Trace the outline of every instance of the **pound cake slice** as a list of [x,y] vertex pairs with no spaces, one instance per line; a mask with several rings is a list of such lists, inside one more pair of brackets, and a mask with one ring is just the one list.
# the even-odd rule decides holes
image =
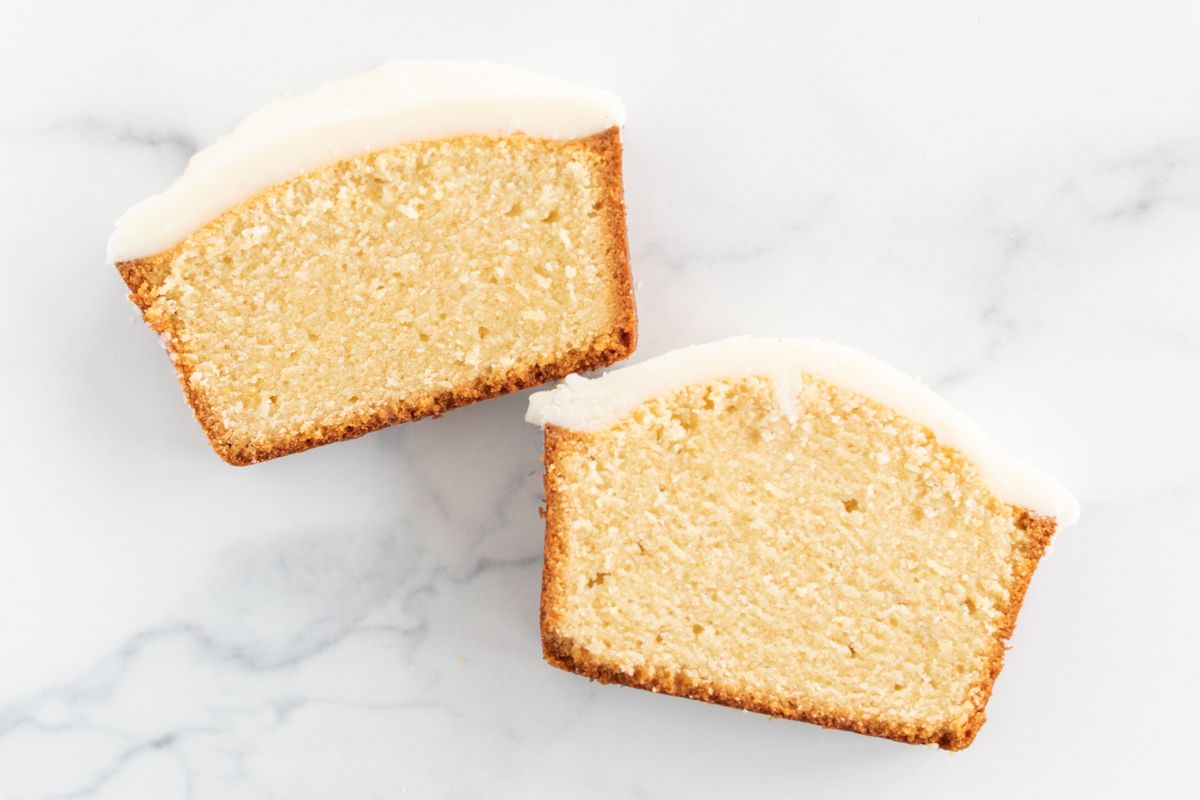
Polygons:
[[574,375],[554,389],[532,395],[527,420],[545,426],[546,539],[541,614],[544,656],[552,665],[593,678],[903,741],[961,750],[977,733],[1029,580],[1057,525],[1075,523],[1079,506],[1062,485],[1005,457],[978,429],[926,387],[860,352],[833,344],[777,339],[733,339],[673,352],[590,380]]
[[172,187],[127,211],[109,241],[109,254],[150,326],[161,334],[185,393],[216,452],[230,464],[248,464],[353,436],[624,359],[634,349],[636,324],[627,251],[619,127],[625,114],[617,97],[508,67],[480,62],[400,62],[270,104],[195,157]]

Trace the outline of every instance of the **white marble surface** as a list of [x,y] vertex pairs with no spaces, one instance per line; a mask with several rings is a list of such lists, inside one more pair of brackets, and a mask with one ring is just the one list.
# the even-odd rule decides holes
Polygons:
[[[0,798],[247,798],[819,796],[958,797],[1184,795],[1195,789],[1198,650],[1195,583],[1200,485],[1200,19],[1194,3],[795,4],[682,5],[517,3],[289,3],[28,3],[5,7],[0,32],[0,220],[6,267],[0,317]],[[1019,455],[1058,475],[1078,492],[1085,512],[1037,573],[981,736],[968,752],[952,755],[585,681],[542,664],[536,626],[541,537],[540,432],[521,421],[526,397],[515,396],[247,469],[228,468],[209,451],[156,340],[139,321],[103,251],[112,220],[130,203],[164,186],[194,149],[276,94],[368,67],[392,56],[471,56],[506,61],[615,91],[625,98],[629,222],[642,325],[638,358],[737,332],[835,338],[923,377]]]

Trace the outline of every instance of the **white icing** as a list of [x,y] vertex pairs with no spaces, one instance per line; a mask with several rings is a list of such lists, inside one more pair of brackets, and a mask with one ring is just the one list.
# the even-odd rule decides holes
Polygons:
[[1078,502],[1067,488],[1049,476],[1009,458],[979,427],[930,389],[905,374],[855,349],[830,343],[786,339],[734,338],[677,350],[591,379],[571,374],[554,389],[532,394],[526,416],[527,422],[581,431],[599,431],[611,426],[642,403],[690,385],[725,378],[760,376],[771,378],[782,413],[794,419],[797,397],[805,374],[811,374],[880,403],[929,428],[941,444],[956,449],[976,466],[982,478],[1000,499],[1042,515],[1055,517],[1062,526],[1076,523],[1080,512]]
[[273,185],[334,161],[409,142],[471,134],[507,135],[519,132],[542,139],[575,139],[624,124],[624,109],[619,99],[609,92],[581,87],[518,68],[478,61],[391,61],[374,70],[331,83],[296,96],[279,98],[248,117],[232,131],[192,157],[184,173],[166,190],[135,205],[120,218],[108,244],[108,259],[115,262],[152,255],[170,248],[227,209]]

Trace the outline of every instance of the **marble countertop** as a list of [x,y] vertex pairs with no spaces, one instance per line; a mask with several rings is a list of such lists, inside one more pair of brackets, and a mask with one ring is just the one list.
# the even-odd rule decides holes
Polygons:
[[[680,5],[511,3],[315,3],[157,3],[127,1],[95,4],[29,3],[7,9],[0,34],[2,238],[7,264],[0,322],[0,798],[248,798],[821,796],[958,797],[1181,795],[1190,784],[1200,698],[1194,565],[1200,557],[1200,46],[1196,4],[1073,3],[761,4]],[[103,250],[113,219],[129,204],[165,186],[192,152],[270,98],[397,57],[480,56],[615,90],[627,102],[626,183],[632,256],[642,322],[638,360],[684,344],[740,333],[828,338],[857,346],[925,379],[1019,456],[1062,478],[1080,496],[1083,522],[1061,533],[1034,581],[981,735],[970,750],[954,755],[586,681],[543,664],[536,630],[542,536],[540,431],[522,422],[527,392],[246,469],[228,468],[207,449],[156,339],[141,324]]]

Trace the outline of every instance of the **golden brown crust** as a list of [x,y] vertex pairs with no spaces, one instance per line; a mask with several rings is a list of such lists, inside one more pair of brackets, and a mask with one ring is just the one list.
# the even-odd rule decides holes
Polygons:
[[1025,535],[1019,547],[1009,592],[1010,600],[996,634],[993,652],[975,696],[979,698],[974,710],[961,728],[928,729],[859,713],[851,709],[818,709],[804,705],[803,699],[763,695],[709,681],[691,679],[681,675],[662,676],[640,668],[630,675],[592,656],[562,633],[559,610],[565,589],[559,577],[567,556],[556,472],[559,451],[569,446],[572,436],[583,436],[549,425],[545,427],[545,466],[546,528],[540,614],[540,624],[544,658],[550,665],[604,683],[613,683],[727,706],[913,744],[933,744],[945,750],[962,750],[971,744],[986,719],[985,707],[1003,663],[1005,650],[1032,575],[1056,528],[1056,520],[1014,507],[1014,523]]
[[433,396],[412,399],[400,398],[367,414],[351,415],[301,436],[281,438],[263,445],[240,442],[228,431],[204,395],[190,379],[193,370],[186,358],[178,358],[175,322],[167,317],[153,316],[150,310],[169,271],[173,250],[150,257],[116,263],[116,267],[131,292],[129,299],[139,307],[147,324],[160,334],[176,368],[177,376],[188,401],[216,453],[228,463],[241,467],[325,444],[358,437],[389,426],[433,416],[461,406],[534,386],[577,372],[593,370],[627,358],[636,348],[637,321],[627,241],[619,128],[614,126],[606,131],[574,142],[598,155],[602,168],[605,221],[607,232],[606,260],[611,267],[615,290],[614,327],[601,338],[566,353],[552,363],[524,365],[504,374],[482,376],[473,382]]
[[608,263],[612,266],[617,299],[615,334],[625,349],[624,354],[599,366],[628,357],[636,349],[637,323],[635,299],[629,255],[626,213],[624,202],[622,150],[619,128],[615,126],[605,131],[582,141],[599,155],[604,166],[602,172],[605,181],[602,191],[605,198],[606,222],[609,243],[606,253]]
[[1033,574],[1057,528],[1057,522],[1055,518],[1039,516],[1026,509],[1014,507],[1014,520],[1016,527],[1025,534],[1019,547],[1009,591],[1009,601],[1004,611],[1004,616],[997,630],[993,652],[984,676],[980,683],[975,713],[971,716],[966,729],[958,738],[957,745],[944,748],[954,750],[963,749],[971,743],[986,720],[985,708],[1003,664],[1008,641],[1015,630],[1017,617]]

